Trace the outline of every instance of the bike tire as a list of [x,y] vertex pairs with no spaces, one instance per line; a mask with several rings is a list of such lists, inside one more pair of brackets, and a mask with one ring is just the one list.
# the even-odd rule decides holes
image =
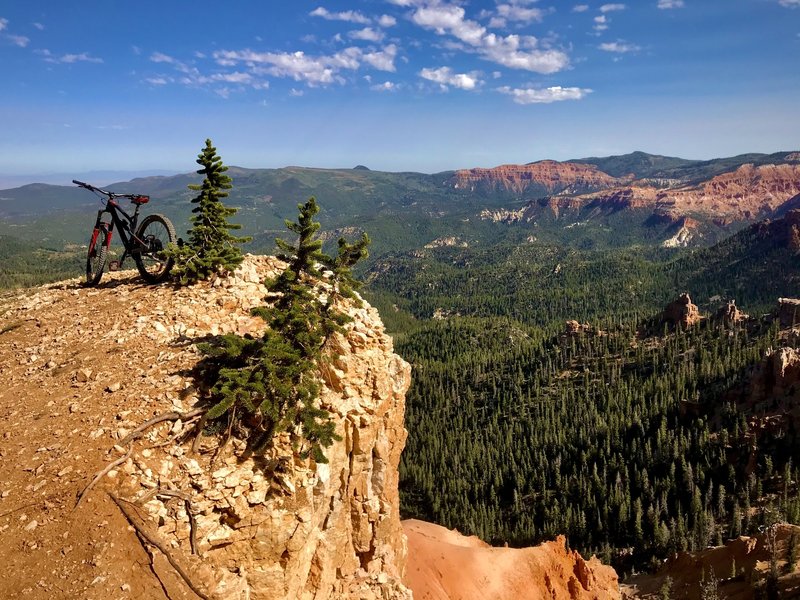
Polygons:
[[93,233],[90,239],[87,255],[86,270],[86,286],[94,286],[99,283],[105,269],[108,256],[107,238],[109,234],[107,231],[99,230],[97,234]]
[[163,251],[167,249],[168,244],[176,242],[177,238],[173,225],[168,218],[160,214],[153,214],[147,216],[142,222],[136,234],[137,238],[145,242],[145,246],[137,248],[132,254],[140,274],[144,280],[150,283],[158,283],[167,279],[174,263],[174,258],[163,256]]

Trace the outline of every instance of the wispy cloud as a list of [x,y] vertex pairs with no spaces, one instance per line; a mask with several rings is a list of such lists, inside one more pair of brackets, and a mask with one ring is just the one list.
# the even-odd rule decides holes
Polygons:
[[541,9],[528,7],[521,4],[517,1],[512,0],[512,2],[497,5],[497,16],[492,19],[490,23],[490,27],[505,27],[508,21],[517,22],[525,24],[542,21],[545,11]]
[[218,65],[228,67],[242,64],[254,75],[279,77],[302,81],[311,86],[346,82],[341,74],[346,71],[355,71],[365,64],[382,71],[395,71],[394,61],[397,54],[397,47],[392,44],[380,50],[366,51],[356,47],[349,47],[330,55],[308,55],[301,51],[291,53],[281,52],[258,52],[250,50],[233,51],[223,50],[214,53],[214,58]]
[[501,93],[512,96],[514,102],[522,105],[535,104],[544,104],[568,100],[580,100],[593,91],[593,90],[575,87],[565,87],[557,86],[540,89],[534,88],[512,88],[508,86],[504,86],[496,90]]
[[337,20],[366,25],[371,23],[371,19],[370,19],[358,11],[329,12],[326,8],[320,6],[309,13],[312,16],[320,17],[327,20]]
[[103,63],[103,59],[101,58],[91,56],[90,54],[85,52],[76,54],[70,53],[59,56],[54,54],[49,49],[34,50],[38,54],[47,62],[55,64],[72,64],[80,62],[94,63],[97,64]]
[[800,0],[779,0],[779,4],[784,7],[791,8],[800,8]]
[[32,24],[34,28],[35,28],[40,31],[42,31],[46,28],[45,27],[42,23],[37,22],[33,22]]
[[605,4],[600,7],[599,12],[604,13],[616,11],[621,11],[626,9],[626,5],[619,3],[611,3],[609,4]]
[[611,21],[604,15],[601,15],[594,17],[594,24],[593,29],[598,32],[608,30],[608,23]]
[[667,9],[673,9],[680,8],[684,7],[684,0],[658,0],[657,7],[662,10]]
[[2,31],[6,29],[8,25],[9,21],[8,20],[4,18],[0,18],[0,31]]
[[391,27],[396,25],[397,21],[395,17],[385,14],[380,16],[378,20],[378,24],[382,27]]
[[30,39],[27,37],[19,35],[7,35],[8,39],[16,46],[24,48],[28,46]]
[[624,53],[637,52],[642,48],[634,44],[627,43],[622,40],[615,41],[617,42],[603,43],[598,46],[598,48],[606,52],[619,53]]
[[589,10],[589,6],[585,4],[581,4],[573,6],[572,11],[572,12],[579,13],[585,12]]
[[475,72],[469,73],[455,73],[448,67],[441,67],[436,69],[424,68],[418,73],[422,78],[439,84],[441,89],[446,90],[453,87],[465,90],[473,90],[484,82],[479,79],[479,74]]
[[437,35],[452,35],[469,49],[485,59],[507,67],[546,74],[557,72],[569,66],[569,58],[563,51],[551,49],[541,49],[536,37],[515,35],[501,36],[490,32],[476,21],[465,18],[465,10],[459,5],[444,3],[439,0],[392,0],[393,3],[405,6],[415,6],[410,20],[419,26],[434,31]]

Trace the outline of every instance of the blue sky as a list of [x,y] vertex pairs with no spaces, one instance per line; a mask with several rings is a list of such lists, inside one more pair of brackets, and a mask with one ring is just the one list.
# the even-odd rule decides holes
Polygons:
[[800,0],[646,0],[611,2],[407,0],[186,2],[181,0],[122,2],[91,0],[73,2],[5,0],[0,7],[0,174],[158,169],[189,171],[206,137],[212,137],[226,163],[250,167],[310,166],[347,167],[363,164],[375,169],[433,172],[455,168],[625,153],[636,149],[697,159],[800,148]]

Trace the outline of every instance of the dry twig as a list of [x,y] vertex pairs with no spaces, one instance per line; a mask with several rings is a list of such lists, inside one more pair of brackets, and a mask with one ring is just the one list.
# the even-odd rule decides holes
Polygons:
[[148,428],[165,421],[186,420],[204,413],[205,409],[198,408],[184,413],[175,411],[161,414],[147,421],[128,434],[120,443],[120,445],[128,444],[141,437]]
[[76,509],[80,504],[87,493],[99,480],[114,468],[127,460],[130,456],[134,447],[130,445],[125,455],[107,464],[104,468],[97,472],[95,476],[92,480],[81,492],[78,497],[74,508]]
[[157,538],[155,534],[148,530],[145,523],[140,521],[140,518],[125,504],[134,504],[117,497],[112,494],[108,494],[119,508],[128,521],[134,528],[139,536],[142,543],[147,543],[161,551],[167,559],[171,565],[181,577],[190,589],[198,596],[204,600],[211,600],[209,596],[195,583],[192,580],[184,568],[177,560],[164,543]]

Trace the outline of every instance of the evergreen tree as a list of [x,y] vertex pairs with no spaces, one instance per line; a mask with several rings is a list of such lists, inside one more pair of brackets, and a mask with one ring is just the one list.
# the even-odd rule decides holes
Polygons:
[[227,190],[232,188],[231,178],[225,174],[228,169],[223,163],[210,139],[206,139],[204,148],[198,156],[197,163],[202,167],[196,173],[206,176],[201,184],[190,184],[189,189],[200,192],[191,202],[196,205],[192,211],[193,215],[190,220],[192,226],[188,234],[188,241],[181,245],[172,247],[169,251],[176,259],[173,273],[181,283],[192,283],[207,279],[213,274],[221,270],[229,271],[235,269],[242,261],[242,254],[239,245],[252,239],[247,237],[235,237],[229,232],[242,228],[237,224],[230,223],[227,219],[237,213],[237,209],[223,205],[222,199],[228,196]]
[[259,340],[232,335],[222,336],[216,343],[203,345],[202,350],[209,354],[216,366],[216,382],[212,389],[214,404],[207,414],[208,421],[227,417],[229,423],[237,418],[240,425],[245,417],[249,425],[248,443],[250,451],[257,453],[267,447],[276,434],[285,431],[298,431],[307,447],[302,456],[312,455],[317,463],[327,462],[322,449],[338,438],[328,412],[317,405],[319,390],[317,371],[323,356],[323,348],[329,336],[340,329],[348,318],[334,307],[336,299],[353,294],[352,289],[357,285],[349,269],[366,253],[367,237],[352,245],[340,240],[340,255],[334,260],[323,253],[317,234],[320,224],[313,220],[319,209],[313,197],[299,207],[298,222],[286,221],[287,227],[299,237],[295,245],[280,239],[277,243],[288,266],[276,279],[267,282],[271,305],[255,308],[252,313],[266,320],[269,328]]

